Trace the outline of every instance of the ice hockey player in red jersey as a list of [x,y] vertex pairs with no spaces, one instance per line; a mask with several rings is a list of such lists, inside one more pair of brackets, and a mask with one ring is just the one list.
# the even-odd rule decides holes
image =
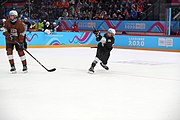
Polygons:
[[103,36],[100,35],[100,31],[95,30],[94,33],[96,37],[96,39],[99,43],[97,49],[97,51],[95,59],[92,63],[90,69],[89,68],[89,73],[92,73],[90,74],[94,73],[94,68],[99,61],[101,61],[100,64],[104,69],[109,70],[108,66],[107,65],[108,60],[110,56],[110,53],[113,48],[113,45],[115,41],[114,36],[116,33],[115,29],[110,28],[107,33],[103,34],[105,35]]
[[[23,49],[27,49],[24,47],[25,33],[25,28],[22,21],[20,20],[18,20],[18,15],[17,11],[13,10],[9,12],[9,19],[5,22],[3,34],[4,34],[6,41],[6,48],[7,54],[11,68],[10,71],[12,73],[16,73],[16,71],[13,55],[13,51],[14,47],[15,47],[17,51],[19,56],[21,59],[23,66],[23,72],[27,72],[27,64],[25,54],[23,50]],[[19,44],[19,45],[14,41],[16,41],[21,44]]]

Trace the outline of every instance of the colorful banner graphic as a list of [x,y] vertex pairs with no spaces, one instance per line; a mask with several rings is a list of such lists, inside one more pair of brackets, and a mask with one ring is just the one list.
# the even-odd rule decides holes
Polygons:
[[[160,33],[164,33],[166,32],[165,28],[165,21],[133,21],[109,20],[61,20],[63,30],[71,31],[72,27],[75,23],[78,23],[78,28],[79,30],[90,31],[94,30],[94,28],[95,28],[102,31],[107,30],[110,28],[113,28],[117,30],[115,31],[120,31],[120,32],[124,31],[129,32],[147,32]],[[178,32],[177,31],[179,27],[179,23],[178,21],[174,21],[173,23],[172,21],[172,28],[174,32]],[[60,20],[56,20],[57,25],[59,21]],[[37,22],[39,21],[37,20],[32,20]]]
[[[94,27],[99,30],[106,30],[110,28],[113,28],[117,30],[117,31],[136,32],[157,32],[164,33],[165,31],[165,22],[153,21],[128,21],[106,20],[77,20],[79,21],[71,20],[63,20],[61,21],[63,26],[64,30],[70,30],[75,22],[78,23],[79,30],[93,30],[93,26]],[[56,22],[58,22],[57,20]]]
[[[66,30],[70,31],[75,23],[78,23],[78,26],[79,30],[84,30],[91,31],[95,28],[99,30],[106,30],[110,28],[113,28],[117,30],[118,31],[135,32],[151,32],[164,33],[165,31],[165,22],[163,21],[131,21],[113,20],[61,20],[63,30]],[[57,25],[59,21],[60,20],[56,20]],[[37,22],[39,22],[36,20],[32,20]]]
[[[29,46],[50,46],[57,45],[55,46],[72,45],[96,45],[97,43],[96,39],[93,33],[91,32],[55,32],[50,35],[48,35],[43,32],[30,32],[32,33],[27,32],[26,37],[27,35],[26,40]],[[180,38],[176,37],[169,37],[149,36],[128,36],[116,35],[115,38],[115,42],[114,46],[120,47],[131,48],[137,48],[150,49],[169,50],[180,50]],[[0,33],[0,46],[5,46],[5,39],[1,32]],[[101,33],[102,35],[104,34],[102,33]]]

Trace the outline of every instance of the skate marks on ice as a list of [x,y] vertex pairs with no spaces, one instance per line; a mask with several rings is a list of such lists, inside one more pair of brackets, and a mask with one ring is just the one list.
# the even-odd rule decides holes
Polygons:
[[[107,72],[106,76],[107,75],[111,75],[113,78],[113,75],[117,75],[118,74],[120,76],[124,76],[138,78],[148,78],[153,80],[154,79],[161,80],[176,81],[180,81],[180,79],[178,78],[172,78],[174,77],[171,78],[162,76],[158,76],[157,74],[157,76],[144,74],[138,74],[130,72],[126,72],[120,71],[122,72],[112,70],[112,71]],[[105,72],[101,70],[97,70],[97,73],[100,75],[104,74]],[[117,78],[120,79],[121,79],[121,77]]]
[[121,79],[122,76],[132,77],[141,78],[148,78],[153,80],[154,79],[165,80],[176,81],[180,81],[180,79],[169,76],[169,77],[158,75],[148,74],[144,74],[141,72],[125,71],[124,70],[120,68],[119,70],[111,68],[108,71],[100,67],[98,67],[96,68],[94,73],[92,74],[91,75],[88,71],[88,69],[81,68],[65,67],[58,67],[59,72],[60,71],[63,70],[65,72],[69,72],[67,73],[72,74],[75,70],[76,72],[76,74],[87,75],[85,74],[89,75],[88,74],[93,76],[97,76],[101,77],[100,76],[112,78]]
[[165,65],[170,64],[174,64],[176,63],[166,62],[162,62],[152,61],[148,61],[136,60],[124,61],[126,60],[122,61],[112,61],[112,63],[116,63],[127,64],[131,64],[144,65],[148,65],[152,66],[157,65]]
[[[95,68],[95,72],[94,74],[95,76],[99,76],[104,75],[104,76],[115,77],[118,79],[122,76],[126,76],[153,78],[168,80],[177,80],[179,81],[180,76],[177,75],[180,69],[176,68],[180,65],[179,59],[180,55],[176,53],[171,53],[151,51],[124,50],[122,49],[113,49],[108,65],[110,69],[110,70],[107,71],[102,68],[98,62],[98,64]],[[46,67],[50,68],[55,65],[57,69],[58,70],[54,73],[63,76],[63,72],[64,73],[71,75],[78,74],[84,75],[88,74],[88,68],[89,68],[94,56],[96,52],[96,50],[95,49],[83,48],[65,48],[61,49],[30,49],[30,51],[42,61],[46,66]],[[29,70],[28,75],[31,74],[37,74],[41,75],[46,73],[46,71],[39,66],[33,59],[28,56],[28,66]],[[7,61],[6,60],[6,54],[1,54],[2,58],[3,58],[0,63],[0,74],[8,74],[9,72],[9,66]],[[23,74],[21,69],[21,64],[18,60],[18,56],[16,55],[15,54],[17,65],[17,74]],[[3,51],[1,50],[1,52],[5,52]]]
[[166,80],[176,81],[180,81],[180,73],[179,75],[180,69],[180,64],[167,62],[166,64],[165,62],[159,63],[161,62],[153,63],[149,62],[151,61],[143,62],[140,61],[136,62],[126,61],[122,61],[120,62],[111,62],[110,64],[111,68],[109,72],[109,74],[122,76],[128,76],[142,78],[149,78],[153,80],[153,79]]
[[[41,68],[36,62],[28,58],[29,68],[29,74],[22,74],[8,75],[9,67],[5,58],[7,56],[2,56],[3,62],[0,59],[0,80],[1,100],[0,105],[2,109],[0,109],[0,120],[77,120],[179,120],[180,117],[178,112],[180,108],[179,106],[180,82],[176,81],[178,75],[174,76],[174,72],[178,73],[177,64],[147,65],[135,64],[114,63],[114,61],[129,61],[134,60],[141,61],[156,61],[157,58],[149,59],[138,59],[130,56],[135,53],[132,53],[127,50],[112,50],[116,53],[111,55],[111,59],[108,64],[110,69],[107,71],[98,64],[95,69],[95,73],[92,75],[87,73],[89,67],[95,53],[95,50],[86,49],[86,48],[80,49],[29,49],[41,60],[50,67],[57,65],[57,71],[53,73],[48,73]],[[21,71],[22,68],[20,62],[17,65],[17,71]],[[164,63],[173,62],[171,63],[176,63],[176,62],[164,60]],[[122,55],[126,55],[131,57],[121,57]]]

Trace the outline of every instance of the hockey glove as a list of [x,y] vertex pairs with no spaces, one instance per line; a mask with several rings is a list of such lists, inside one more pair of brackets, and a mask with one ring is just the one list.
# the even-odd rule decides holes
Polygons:
[[100,34],[100,31],[96,30],[93,31],[93,32],[97,38]]
[[25,49],[24,44],[25,43],[20,43],[19,45],[19,49],[21,49],[21,50]]
[[103,47],[104,47],[104,45],[106,42],[106,38],[104,37],[102,37],[100,41],[101,42]]

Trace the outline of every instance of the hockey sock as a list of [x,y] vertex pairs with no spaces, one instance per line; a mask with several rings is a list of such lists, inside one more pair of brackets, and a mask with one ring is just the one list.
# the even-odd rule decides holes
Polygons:
[[23,66],[26,66],[27,65],[26,58],[26,57],[23,51],[18,51],[19,56],[22,62]]

